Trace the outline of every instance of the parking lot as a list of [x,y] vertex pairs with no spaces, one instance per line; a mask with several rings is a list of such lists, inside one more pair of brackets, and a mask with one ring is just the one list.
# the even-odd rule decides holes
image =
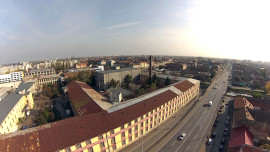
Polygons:
[[232,117],[232,113],[233,109],[232,105],[233,103],[232,98],[228,97],[224,97],[222,100],[220,105],[217,110],[217,117],[215,121],[211,132],[206,143],[206,151],[209,152],[223,152],[227,151],[228,142],[230,138],[231,127]]

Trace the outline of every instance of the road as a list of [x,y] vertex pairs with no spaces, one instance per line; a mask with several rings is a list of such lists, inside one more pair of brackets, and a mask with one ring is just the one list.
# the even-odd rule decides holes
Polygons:
[[[207,138],[210,134],[210,132],[217,114],[217,110],[220,104],[221,99],[225,92],[227,88],[227,84],[228,76],[230,71],[228,66],[224,71],[219,73],[204,95],[199,99],[199,103],[195,105],[195,106],[186,118],[189,121],[185,121],[175,128],[172,132],[177,132],[159,151],[164,152],[199,152],[202,146],[207,140]],[[183,133],[187,134],[183,141],[177,141],[177,137]],[[209,102],[209,101],[213,101],[213,105],[210,107],[203,106]],[[158,147],[160,145],[155,145]]]
[[[207,135],[210,135],[211,129],[217,114],[217,109],[219,102],[225,91],[227,87],[227,81],[226,81],[231,70],[230,68],[226,68],[225,72],[219,72],[203,96],[200,97],[199,102],[193,101],[188,105],[184,107],[172,117],[159,127],[155,129],[145,136],[121,151],[126,152],[158,152],[156,151],[164,152],[168,151],[169,152],[181,151],[182,152],[198,152],[201,147],[202,143],[205,143]],[[188,134],[183,141],[177,141],[177,136],[184,132]],[[212,107],[205,107],[204,105],[210,101],[210,100],[214,101]],[[216,89],[213,87],[216,86]]]

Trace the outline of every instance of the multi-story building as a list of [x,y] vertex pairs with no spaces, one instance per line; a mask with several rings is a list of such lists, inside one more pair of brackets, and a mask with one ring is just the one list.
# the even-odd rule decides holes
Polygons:
[[29,82],[27,83],[22,83],[15,91],[8,94],[0,101],[0,134],[4,134],[17,131],[19,128],[18,123],[20,118],[25,116],[25,111],[28,107],[30,109],[34,107],[34,103],[31,91],[30,91],[33,86],[33,82]]
[[141,74],[142,72],[142,70],[141,69],[129,68],[121,68],[123,69],[116,70],[112,70],[102,71],[96,72],[96,80],[98,88],[102,89],[107,88],[108,88],[111,81],[113,79],[121,84],[124,80],[127,75],[129,75],[133,78]]
[[25,73],[25,77],[38,77],[42,75],[51,75],[56,74],[55,70],[53,69],[34,69],[32,70],[28,71],[30,72]]
[[49,75],[45,76],[40,76],[40,77],[36,79],[36,85],[37,87],[40,86],[51,84],[57,84],[58,81],[60,77],[57,75]]
[[[54,151],[67,152],[95,152],[118,151],[140,139],[142,136],[146,135],[154,129],[165,122],[183,107],[199,95],[199,90],[200,82],[193,79],[186,79],[186,80],[173,84],[169,86],[131,100],[117,104],[105,110],[97,104],[93,99],[92,109],[99,109],[98,112],[66,119],[61,121],[41,126],[37,128],[32,128],[24,131],[18,132],[8,136],[2,136],[0,139],[0,152],[13,151],[20,152],[24,151],[31,152],[35,151],[40,152]],[[69,95],[74,93],[74,98],[77,93],[78,99],[81,95],[74,89],[76,91],[71,91]]]
[[24,75],[22,71],[18,72],[14,72],[7,74],[0,75],[0,83],[7,83],[16,81],[20,81],[22,80]]

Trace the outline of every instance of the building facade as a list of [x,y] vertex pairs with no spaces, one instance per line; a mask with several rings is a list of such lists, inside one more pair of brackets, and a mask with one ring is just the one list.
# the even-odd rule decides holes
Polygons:
[[14,132],[18,130],[19,128],[18,124],[19,120],[19,118],[21,118],[25,116],[25,110],[28,109],[32,109],[34,106],[34,102],[32,94],[28,89],[32,88],[33,83],[28,83],[26,84],[21,84],[18,89],[17,89],[13,92],[7,95],[0,103],[0,107],[1,111],[0,116],[0,134],[4,134]]
[[51,75],[56,74],[55,70],[53,69],[36,69],[34,70],[30,70],[29,72],[25,73],[25,77],[38,77],[42,75],[44,76],[45,75]]
[[[192,79],[186,79],[186,80],[173,84],[165,88],[160,89],[147,94],[113,106],[106,110],[102,109],[99,112],[67,119],[58,122],[45,125],[38,128],[32,128],[28,130],[19,132],[11,136],[5,136],[0,139],[0,151],[15,151],[19,152],[23,151],[27,151],[31,152],[36,151],[44,152],[48,151],[71,152],[106,152],[119,151],[138,140],[143,136],[146,135],[154,129],[165,122],[183,107],[194,99],[199,95],[200,82]],[[25,142],[21,142],[21,136],[22,134]]]
[[36,86],[38,87],[42,87],[43,85],[56,84],[57,84],[58,80],[59,80],[59,76],[57,75],[53,75],[49,76],[45,76],[37,78],[36,82]]
[[108,88],[111,81],[113,78],[117,83],[117,81],[121,84],[124,80],[127,75],[129,75],[133,78],[141,74],[142,72],[142,70],[141,69],[127,68],[121,68],[123,69],[116,70],[112,70],[102,71],[96,72],[96,80],[98,88],[103,89],[104,89]]
[[20,81],[22,80],[24,75],[22,71],[18,72],[14,72],[7,74],[0,75],[0,83],[7,83],[16,81]]
[[[183,83],[188,83],[186,84],[177,84],[169,89],[168,91],[171,89],[178,93],[177,95],[172,95],[168,101],[154,109],[138,117],[115,128],[101,134],[97,136],[81,142],[68,147],[61,150],[58,152],[74,152],[72,151],[81,152],[101,152],[118,151],[124,148],[132,143],[136,141],[163,123],[169,118],[192,100],[199,95],[199,87],[200,85],[198,81],[193,81],[195,85],[192,85],[188,82],[184,81]],[[164,93],[169,93],[166,91],[158,95],[158,96]],[[113,109],[112,112],[117,109]]]

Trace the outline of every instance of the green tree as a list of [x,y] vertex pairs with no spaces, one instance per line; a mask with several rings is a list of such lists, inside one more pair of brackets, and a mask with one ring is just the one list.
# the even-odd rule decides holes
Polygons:
[[117,83],[113,78],[110,82],[110,87],[111,87],[115,88],[117,85]]
[[165,81],[165,84],[166,86],[171,84],[171,81],[169,77],[167,77]]
[[132,77],[130,75],[126,75],[124,79],[124,85],[127,89],[129,86],[129,85],[132,81]]

